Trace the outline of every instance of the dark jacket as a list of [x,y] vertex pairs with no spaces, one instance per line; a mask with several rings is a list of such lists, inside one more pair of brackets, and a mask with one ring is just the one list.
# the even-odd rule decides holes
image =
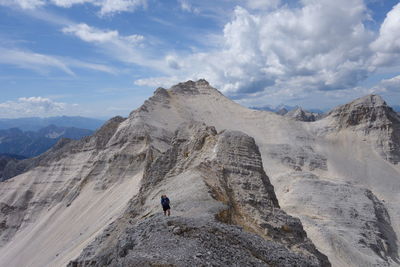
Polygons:
[[166,198],[161,198],[161,202],[162,206],[168,206],[170,202],[171,201],[167,198],[169,197],[164,197]]

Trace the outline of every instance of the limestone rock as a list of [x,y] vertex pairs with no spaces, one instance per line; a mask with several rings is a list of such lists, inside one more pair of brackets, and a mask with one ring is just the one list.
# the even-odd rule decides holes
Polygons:
[[[229,265],[276,266],[325,266],[398,266],[398,238],[400,231],[399,167],[380,154],[379,140],[395,143],[398,130],[389,110],[377,99],[356,102],[315,122],[304,122],[272,113],[247,109],[225,97],[205,81],[187,81],[170,89],[157,89],[154,95],[126,118],[116,118],[108,123],[94,135],[78,142],[65,140],[37,162],[26,172],[0,183],[0,266],[44,266],[135,265]],[[160,205],[160,194],[167,194],[171,201],[172,217],[164,217]],[[395,149],[390,154],[394,160]]]
[[330,127],[340,130],[349,128],[368,136],[374,141],[377,149],[384,158],[393,163],[400,163],[400,118],[392,108],[388,106],[384,100],[379,95],[369,95],[364,97],[357,99],[350,103],[336,108],[327,115],[332,118],[334,122]]
[[[146,164],[146,169],[139,195],[132,202],[128,212],[107,230],[107,234],[98,237],[90,246],[86,248],[78,259],[70,262],[68,266],[86,266],[154,264],[172,264],[178,266],[198,265],[198,258],[202,258],[203,264],[218,265],[228,265],[234,263],[243,266],[261,266],[268,265],[291,266],[330,266],[327,258],[317,251],[306,235],[299,220],[288,215],[280,209],[272,186],[263,169],[260,155],[254,139],[242,133],[226,131],[218,135],[214,128],[201,124],[195,123],[180,127],[172,141],[172,147]],[[194,172],[196,182],[209,192],[199,197],[195,191],[187,192],[192,195],[179,205],[173,206],[173,213],[177,210],[182,210],[177,216],[164,218],[152,212],[152,196],[157,197],[160,188],[174,181],[184,185],[190,175]],[[190,212],[194,203],[198,214],[194,214]],[[174,190],[170,187],[169,194],[174,195]],[[216,205],[218,201],[225,205]],[[133,224],[128,222],[133,219]],[[194,190],[202,190],[201,187]]]

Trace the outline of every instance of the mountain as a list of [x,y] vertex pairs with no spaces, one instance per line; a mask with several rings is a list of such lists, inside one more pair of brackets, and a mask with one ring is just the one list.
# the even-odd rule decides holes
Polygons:
[[73,117],[67,116],[60,116],[56,117],[47,117],[43,118],[35,117],[24,118],[10,119],[0,119],[0,129],[20,128],[23,131],[37,131],[50,125],[54,125],[60,127],[64,127],[68,128],[71,127],[85,129],[95,130],[99,128],[104,122],[103,120],[81,117],[77,116]]
[[280,111],[286,110],[287,112],[295,109],[299,107],[297,106],[291,106],[283,104],[281,104],[277,106],[266,105],[264,106],[257,106],[249,107],[250,109],[266,111],[276,112],[276,113]]
[[20,173],[13,172],[9,172],[12,170],[11,165],[15,165],[21,160],[26,159],[25,157],[17,155],[5,154],[0,154],[0,181],[4,180],[3,179],[3,177],[5,177],[9,178],[15,176]]
[[267,106],[257,107],[250,107],[250,109],[258,110],[263,111],[268,111],[273,112],[279,115],[290,117],[296,120],[302,121],[306,121],[308,122],[317,120],[321,118],[324,112],[318,109],[313,109],[309,111],[305,110],[302,108],[298,106],[289,106],[281,104],[276,107]]
[[44,152],[54,145],[60,138],[64,138],[79,139],[85,136],[92,135],[93,131],[85,129],[58,127],[54,125],[50,125],[36,132],[28,131],[24,132],[17,128],[13,128],[6,130],[0,130],[0,153],[4,154],[5,153],[19,155],[25,157],[34,157]]
[[[397,159],[399,141],[398,116],[379,96],[367,96],[334,109],[323,118],[314,122],[303,122],[273,113],[248,109],[228,99],[204,80],[177,84],[169,89],[158,88],[152,97],[126,118],[118,117],[111,119],[91,136],[78,141],[62,139],[50,150],[35,158],[26,160],[27,171],[0,184],[0,265],[19,266],[139,266],[189,266],[204,265],[227,266],[394,266],[400,265],[397,238],[400,232],[399,188],[400,166]],[[159,197],[166,193],[171,200],[172,217],[163,217]]]
[[322,116],[322,114],[311,112],[304,110],[301,108],[299,107],[297,108],[285,113],[281,112],[278,112],[279,115],[282,115],[293,118],[294,119],[299,121],[310,122],[315,121],[321,118]]
[[331,130],[335,132],[340,132],[344,129],[351,129],[352,131],[364,136],[368,136],[369,141],[376,147],[376,151],[384,158],[391,162],[396,164],[400,162],[400,118],[396,112],[390,107],[386,103],[379,95],[369,95],[358,99],[350,103],[336,108],[329,113],[326,121],[328,126],[323,130]]

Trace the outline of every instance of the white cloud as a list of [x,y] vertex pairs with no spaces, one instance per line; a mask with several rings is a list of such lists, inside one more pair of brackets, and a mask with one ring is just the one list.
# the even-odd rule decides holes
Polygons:
[[104,0],[96,4],[101,6],[100,14],[103,15],[116,13],[126,11],[133,11],[137,9],[139,7],[146,7],[147,5],[147,1],[145,0]]
[[400,93],[400,75],[387,79],[385,79],[381,81],[378,85],[373,88],[377,88],[376,89],[382,88],[387,91],[392,91]]
[[193,5],[187,0],[178,0],[180,5],[181,10],[188,12],[197,14],[201,12],[200,11],[198,8],[193,7]]
[[100,48],[104,53],[106,55],[125,63],[133,63],[141,66],[145,66],[157,69],[166,69],[166,64],[160,64],[161,60],[155,57],[154,50],[150,50],[144,36],[135,34],[126,36],[120,35],[118,31],[114,30],[107,30],[95,28],[83,23],[72,25],[62,28],[62,32],[73,35],[88,43],[92,43]]
[[137,44],[143,41],[144,41],[144,36],[135,34],[133,35],[131,35],[123,37],[126,41],[132,44]]
[[71,69],[72,67],[77,68],[87,69],[109,73],[114,74],[118,72],[113,68],[105,65],[87,62],[82,61],[74,59],[62,57],[58,57],[36,53],[31,51],[26,50],[12,49],[0,47],[0,64],[4,64],[16,66],[20,68],[33,70],[42,74],[47,74],[56,69],[60,70],[69,75],[74,76],[75,74]]
[[400,56],[400,2],[388,13],[385,19],[380,28],[379,36],[371,45],[372,50],[376,52],[373,64],[377,66],[382,66],[395,64],[399,64]]
[[68,8],[74,5],[79,4],[89,3],[93,3],[96,1],[90,0],[51,0],[51,4],[52,3],[57,6],[61,7]]
[[41,6],[45,5],[45,1],[43,0],[0,0],[0,5],[6,6],[10,6],[15,7],[13,6],[19,7],[23,9],[34,9]]
[[105,42],[112,41],[118,38],[118,31],[104,31],[88,26],[87,24],[81,23],[82,24],[71,25],[62,29],[63,33],[71,33],[75,35],[81,39],[87,42]]
[[[232,96],[243,96],[265,91],[267,95],[286,88],[294,94],[299,91],[332,90],[354,87],[361,80],[365,79],[370,72],[368,63],[373,52],[369,48],[369,44],[373,39],[374,35],[364,27],[363,23],[368,17],[366,6],[362,0],[340,0],[333,2],[329,0],[321,1],[303,1],[304,5],[297,8],[291,8],[284,6],[279,9],[252,14],[246,9],[239,7],[235,9],[233,20],[224,26],[222,48],[209,52],[166,56],[168,70],[167,75],[179,77],[183,80],[187,78],[206,78],[216,86]],[[170,62],[179,62],[179,68]]]
[[56,68],[70,75],[74,75],[73,71],[62,61],[52,56],[45,55],[32,52],[14,49],[0,48],[0,64],[5,64],[14,65],[26,69],[30,69],[42,73],[46,73],[51,71],[51,69]]
[[[338,0],[333,2],[329,0],[302,0],[302,6],[293,8],[283,4],[274,10],[271,6],[263,11],[252,12],[240,7],[236,8],[232,20],[224,26],[222,42],[219,47],[207,52],[187,54],[170,53],[164,57],[165,75],[137,80],[135,85],[167,87],[176,81],[205,78],[215,86],[244,104],[255,104],[268,101],[277,104],[285,101],[312,98],[314,102],[319,103],[315,96],[336,99],[345,95],[355,97],[370,93],[378,93],[385,94],[390,89],[399,91],[400,87],[397,79],[384,82],[372,88],[358,87],[359,82],[385,67],[398,63],[400,59],[400,4],[396,5],[388,14],[378,33],[366,28],[365,24],[370,18],[369,12],[363,0]],[[257,1],[254,5],[267,3],[264,1]]]
[[0,103],[0,111],[1,117],[6,118],[24,117],[35,116],[49,116],[58,115],[67,109],[68,105],[65,103],[60,102],[56,102],[48,98],[40,97],[22,97],[15,101],[9,101]]
[[70,66],[73,67],[87,69],[103,72],[111,74],[116,74],[119,72],[115,68],[102,64],[91,63],[73,59],[67,58],[65,58],[64,61],[66,63]]
[[263,10],[267,9],[276,8],[281,4],[281,0],[245,0],[246,7],[256,10]]
[[87,3],[96,6],[100,8],[99,13],[101,15],[108,15],[121,12],[134,11],[138,8],[143,7],[143,8],[147,7],[147,0],[0,0],[0,5],[7,6],[15,7],[19,7],[23,9],[34,9],[46,5],[50,4],[65,8],[69,8],[74,5],[84,4]]

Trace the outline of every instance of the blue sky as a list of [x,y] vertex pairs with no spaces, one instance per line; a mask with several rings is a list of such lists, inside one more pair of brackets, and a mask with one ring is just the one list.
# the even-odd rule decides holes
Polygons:
[[149,0],[0,0],[0,117],[50,116],[55,115],[77,115],[106,118],[116,115],[126,115],[141,104],[159,86],[167,88],[180,81],[204,78],[226,95],[246,106],[275,106],[282,103],[310,108],[328,109],[363,95],[374,93],[380,94],[392,105],[400,105],[400,1],[384,0],[301,0],[297,1],[269,0],[223,0],[217,1],[167,0],[163,1]]

